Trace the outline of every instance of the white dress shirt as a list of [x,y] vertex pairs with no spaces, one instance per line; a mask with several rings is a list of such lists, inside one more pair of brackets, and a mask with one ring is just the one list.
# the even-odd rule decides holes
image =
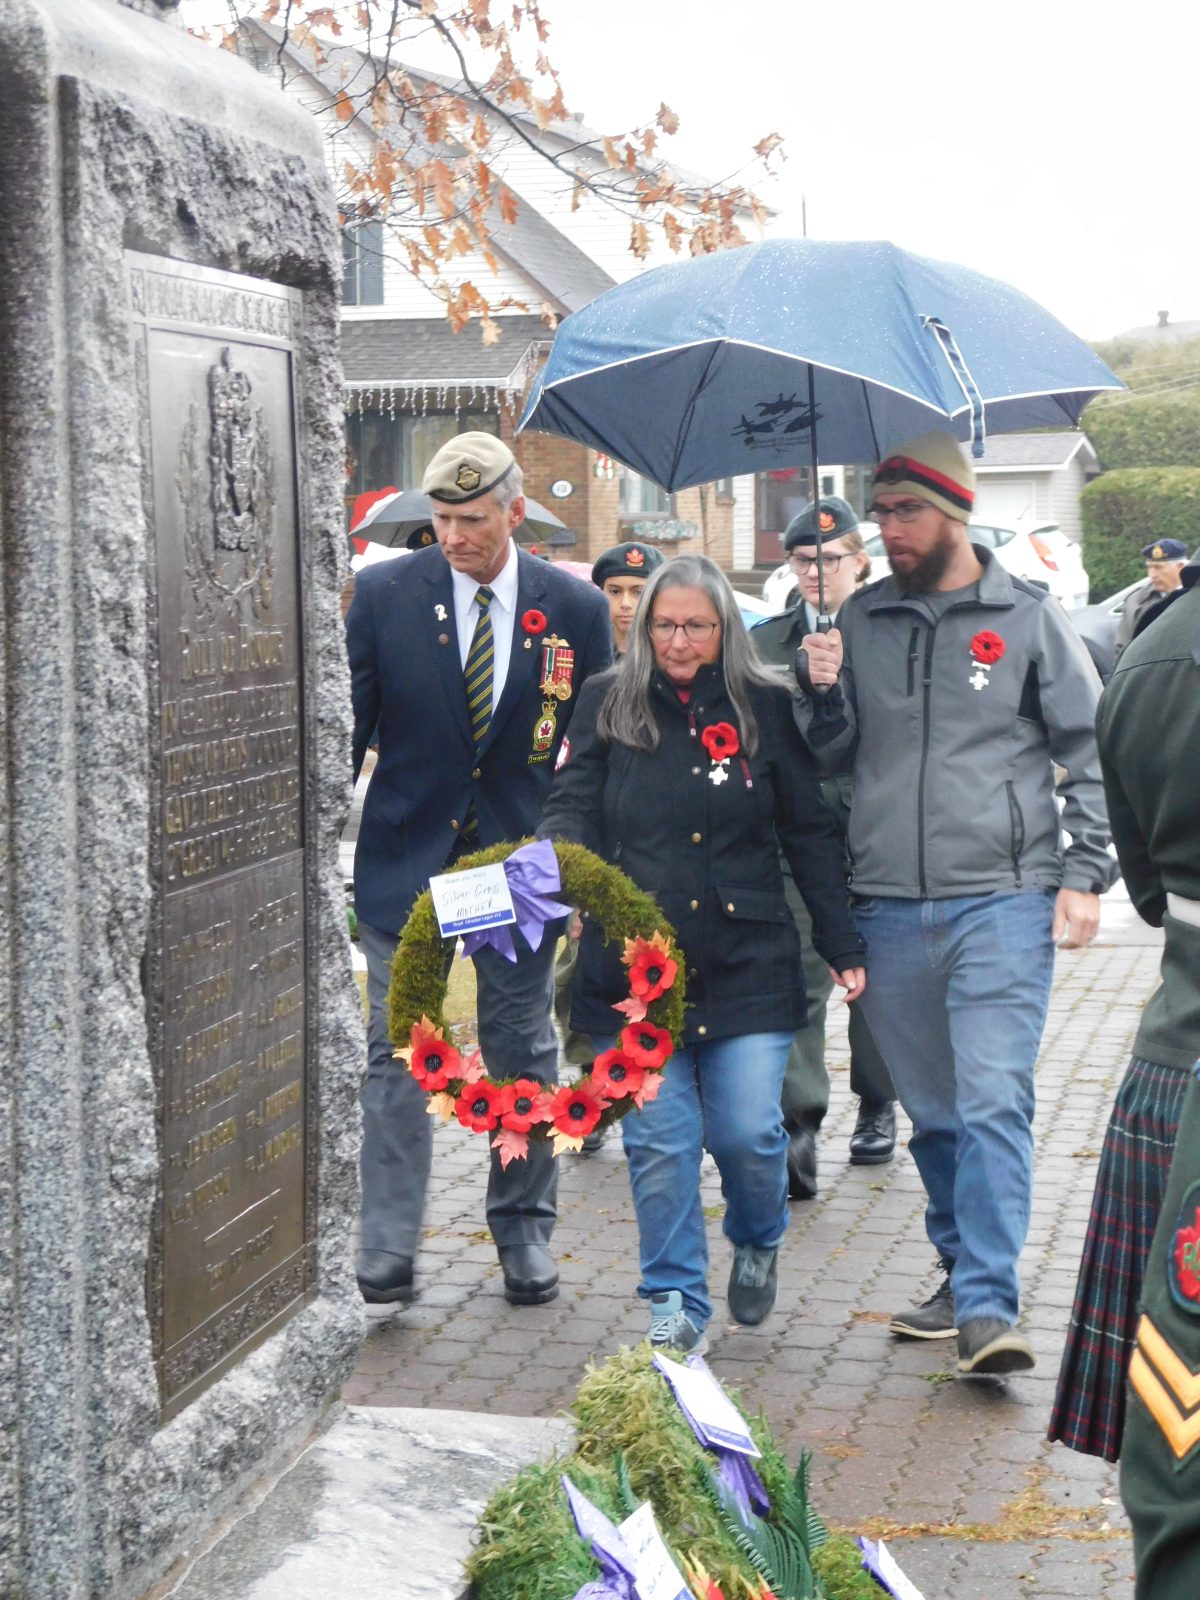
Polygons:
[[[498,704],[507,678],[514,630],[518,583],[518,557],[516,545],[510,540],[508,557],[500,573],[489,585],[494,597],[489,608],[494,642],[492,709]],[[464,671],[480,611],[475,599],[480,586],[476,580],[452,568],[453,600],[461,661]]]

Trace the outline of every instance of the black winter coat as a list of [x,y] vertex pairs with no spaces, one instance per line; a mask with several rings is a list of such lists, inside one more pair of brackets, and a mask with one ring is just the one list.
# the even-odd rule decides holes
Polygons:
[[[596,732],[597,715],[612,678],[604,673],[584,685],[538,835],[581,843],[624,871],[639,887],[653,895],[678,934],[686,962],[688,1002],[684,1043],[802,1027],[806,1016],[799,938],[786,907],[778,856],[781,847],[812,916],[815,946],[837,970],[865,965],[864,946],[851,923],[841,835],[821,796],[816,766],[794,727],[788,689],[753,686],[750,699],[760,732],[755,756],[735,755],[728,762],[726,782],[709,781],[714,766],[699,737],[707,726],[735,720],[719,662],[699,670],[686,707],[670,684],[656,673],[650,691],[662,738],[656,751],[642,751],[607,743]],[[605,946],[598,926],[585,921],[571,1013],[572,1027],[599,1037],[616,1034],[627,1020],[611,1006],[629,993],[617,943]]]

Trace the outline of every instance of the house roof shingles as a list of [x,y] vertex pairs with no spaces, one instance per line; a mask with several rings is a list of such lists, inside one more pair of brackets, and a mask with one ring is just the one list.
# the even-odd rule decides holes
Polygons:
[[974,463],[976,470],[1061,467],[1069,461],[1081,444],[1091,446],[1081,430],[1048,433],[987,434],[984,457]]
[[341,342],[345,380],[349,385],[377,387],[432,387],[476,384],[520,388],[531,345],[551,340],[550,332],[538,316],[504,316],[496,318],[502,337],[493,345],[483,345],[476,323],[456,335],[445,317],[342,319]]

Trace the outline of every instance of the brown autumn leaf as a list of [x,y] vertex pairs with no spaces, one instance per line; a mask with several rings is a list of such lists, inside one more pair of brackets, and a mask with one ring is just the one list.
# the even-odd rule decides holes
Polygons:
[[620,168],[621,160],[616,144],[613,139],[606,136],[601,139],[601,145],[606,162],[610,168]]
[[313,9],[308,13],[308,21],[313,26],[326,28],[336,36],[340,36],[342,32],[341,24],[332,6],[321,6]]
[[667,212],[662,219],[662,224],[670,249],[678,255],[685,235],[685,230],[673,213]]
[[494,345],[499,342],[501,335],[501,329],[499,324],[485,313],[480,317],[481,335],[481,342],[486,346]]
[[499,202],[500,215],[504,223],[510,226],[516,222],[519,208],[517,198],[507,186],[503,186],[500,191]]
[[761,140],[753,147],[756,154],[765,161],[772,153],[782,145],[783,141],[782,136],[776,133],[772,133]]
[[649,232],[644,222],[639,219],[632,222],[629,248],[638,260],[645,260],[650,251],[651,244]]
[[355,112],[353,101],[344,90],[339,90],[334,101],[334,111],[339,120],[343,122],[348,122],[353,119]]
[[679,123],[678,117],[665,103],[661,103],[655,119],[661,130],[669,135],[673,135],[678,131]]
[[436,158],[428,164],[428,180],[433,190],[435,201],[444,218],[448,218],[454,215],[456,208],[453,173],[445,161],[440,158]]

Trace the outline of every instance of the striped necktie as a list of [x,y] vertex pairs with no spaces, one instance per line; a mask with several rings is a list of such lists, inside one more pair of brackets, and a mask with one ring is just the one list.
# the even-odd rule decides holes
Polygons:
[[479,612],[464,671],[469,716],[473,740],[477,746],[486,734],[491,721],[494,666],[494,640],[489,608],[494,595],[490,588],[482,586],[477,590],[476,600]]

